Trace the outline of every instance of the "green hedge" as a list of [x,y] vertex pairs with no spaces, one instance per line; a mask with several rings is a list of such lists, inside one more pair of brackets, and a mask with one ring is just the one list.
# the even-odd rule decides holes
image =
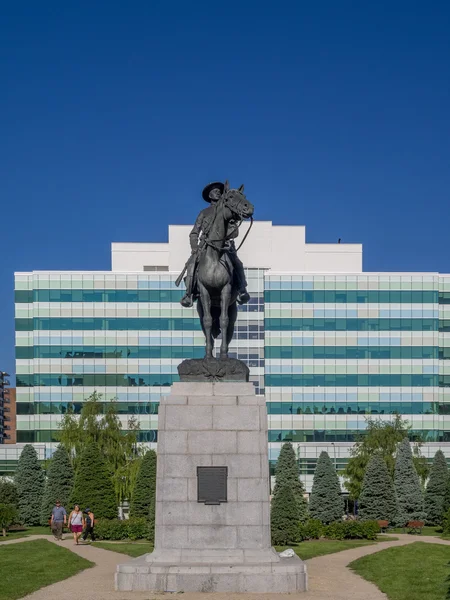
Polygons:
[[124,520],[114,519],[111,520],[103,519],[96,520],[95,530],[95,534],[98,539],[116,541],[129,539],[134,541],[140,539],[149,539],[149,523],[147,519],[141,517],[139,518],[132,518]]
[[300,534],[302,540],[319,539],[323,536],[324,532],[324,527],[321,521],[317,519],[310,519],[304,524],[300,526]]
[[324,528],[324,537],[335,540],[352,539],[359,539],[376,540],[380,530],[380,528],[377,521],[343,521],[341,522],[334,522]]
[[443,532],[446,536],[450,535],[450,509],[448,509],[448,510],[445,514],[443,520]]

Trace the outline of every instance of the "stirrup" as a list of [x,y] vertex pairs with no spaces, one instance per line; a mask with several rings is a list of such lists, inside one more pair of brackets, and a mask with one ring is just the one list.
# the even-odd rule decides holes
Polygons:
[[246,291],[243,292],[238,294],[237,302],[241,305],[248,303],[250,299],[250,296],[248,292]]

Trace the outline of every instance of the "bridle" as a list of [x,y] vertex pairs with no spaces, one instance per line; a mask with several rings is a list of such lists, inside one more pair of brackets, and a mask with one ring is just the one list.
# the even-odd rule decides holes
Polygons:
[[[238,220],[236,223],[237,228],[239,228],[246,217],[243,211],[239,210],[238,206],[231,207],[228,203],[228,199],[225,194],[215,205],[215,214],[212,222],[214,221],[216,214],[220,204],[221,204],[225,207],[229,208],[230,211],[238,216]],[[224,242],[232,238],[228,236],[221,239],[213,240],[208,237],[209,231],[207,233],[205,241],[205,245],[212,245],[213,243]],[[253,216],[250,216],[250,225],[240,244],[236,249],[237,252],[242,246],[246,240],[249,233],[253,225]],[[239,204],[243,201],[240,199]]]

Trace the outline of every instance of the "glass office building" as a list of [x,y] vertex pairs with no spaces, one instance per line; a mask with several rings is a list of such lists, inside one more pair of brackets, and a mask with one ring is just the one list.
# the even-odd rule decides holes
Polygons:
[[[240,254],[246,266],[251,303],[240,308],[231,354],[247,363],[257,392],[266,396],[269,419],[269,456],[273,467],[283,441],[293,441],[305,485],[310,490],[316,460],[322,450],[327,450],[339,469],[344,466],[356,435],[364,430],[368,416],[390,419],[398,412],[411,423],[411,435],[425,438],[424,453],[431,458],[439,447],[450,457],[450,276],[430,273],[363,273],[361,245],[333,244],[306,244],[304,227],[277,227],[268,222],[257,222]],[[71,404],[78,413],[84,400],[96,389],[106,403],[115,398],[125,428],[130,415],[139,415],[141,442],[157,448],[158,402],[177,378],[177,366],[183,358],[203,357],[204,339],[195,309],[183,309],[179,303],[182,293],[173,283],[189,254],[188,227],[170,226],[167,244],[113,244],[111,272],[40,272],[15,274],[17,406],[17,455],[23,443],[36,443],[47,457],[55,447],[58,422]]]

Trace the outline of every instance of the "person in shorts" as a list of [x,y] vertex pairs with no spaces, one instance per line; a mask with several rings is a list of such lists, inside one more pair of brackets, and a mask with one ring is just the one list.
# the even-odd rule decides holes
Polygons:
[[68,521],[71,532],[72,531],[75,544],[78,545],[79,543],[79,539],[82,533],[85,524],[84,515],[80,509],[79,505],[76,504],[70,514]]
[[86,508],[84,512],[85,514],[85,528],[84,533],[82,538],[84,542],[86,541],[89,535],[90,535],[93,542],[95,541],[94,526],[95,521],[94,518],[94,514],[90,508]]
[[63,527],[66,525],[67,519],[67,514],[65,508],[61,504],[60,500],[56,500],[55,506],[52,510],[51,523],[51,529],[54,536],[57,541],[62,541],[63,539],[62,535],[63,531]]

